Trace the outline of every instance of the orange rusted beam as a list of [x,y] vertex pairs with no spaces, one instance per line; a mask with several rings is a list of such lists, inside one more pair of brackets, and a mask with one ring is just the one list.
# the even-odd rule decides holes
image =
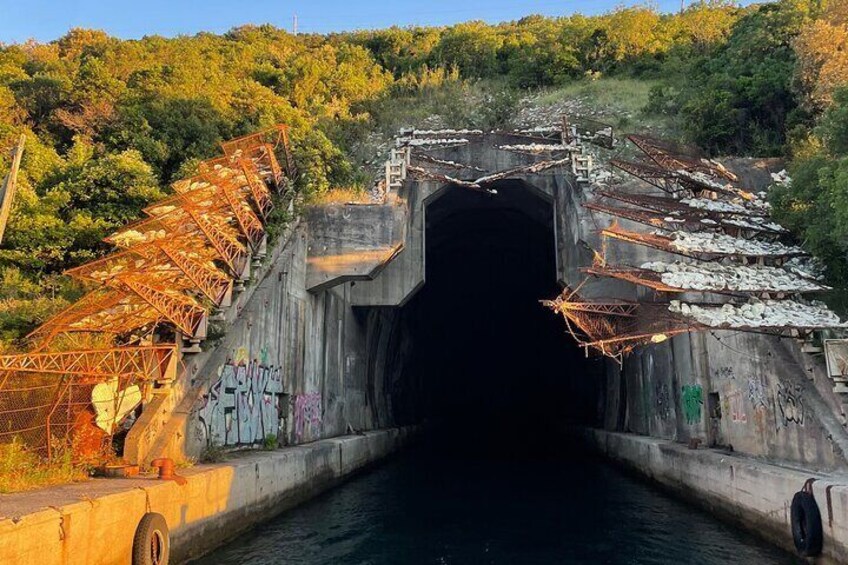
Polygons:
[[166,372],[174,370],[170,365],[176,353],[175,345],[158,345],[112,348],[75,351],[27,353],[12,355],[0,355],[0,372],[31,373],[61,375],[73,374],[78,376],[95,377],[130,376],[145,379],[159,379],[164,377]]
[[162,321],[162,316],[151,306],[139,298],[117,289],[102,288],[91,292],[69,307],[47,321],[26,337],[47,346],[58,334],[80,332],[125,335],[141,329],[154,327]]

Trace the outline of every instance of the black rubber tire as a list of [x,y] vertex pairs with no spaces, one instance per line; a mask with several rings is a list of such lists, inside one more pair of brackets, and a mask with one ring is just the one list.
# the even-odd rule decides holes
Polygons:
[[169,531],[166,520],[160,513],[147,513],[142,518],[136,530],[133,542],[132,559],[132,565],[168,565],[170,553],[170,546]]
[[823,527],[820,511],[813,495],[808,492],[800,491],[794,495],[791,507],[791,521],[792,533],[796,549],[801,556],[808,557],[814,557],[821,554],[823,542]]

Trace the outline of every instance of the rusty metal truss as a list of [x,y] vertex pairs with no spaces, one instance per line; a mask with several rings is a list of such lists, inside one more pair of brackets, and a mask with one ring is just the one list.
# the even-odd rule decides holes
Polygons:
[[619,300],[588,300],[581,298],[577,291],[567,288],[556,299],[540,301],[543,305],[563,316],[569,333],[585,351],[594,350],[621,363],[626,355],[637,347],[654,343],[661,343],[676,335],[688,332],[698,327],[671,314],[666,303],[641,303]]
[[612,159],[609,164],[618,169],[630,174],[663,191],[670,194],[679,194],[682,188],[677,182],[675,176],[666,169],[657,166],[652,164],[627,161],[616,159]]
[[229,218],[191,203],[172,209],[157,216],[130,224],[104,240],[121,248],[128,249],[140,244],[159,242],[172,238],[193,237],[202,239],[217,252],[217,259],[223,262],[234,277],[242,277],[248,265],[248,252],[246,247],[239,239],[239,231],[228,223]]
[[727,217],[723,214],[689,208],[680,211],[676,210],[663,213],[632,208],[613,206],[600,202],[589,202],[584,205],[588,209],[668,231],[684,230],[691,233],[704,232],[723,233],[730,236],[745,239],[763,239],[773,241],[779,239],[783,232],[770,228],[768,224],[758,224],[751,221],[745,222],[743,226],[735,224],[736,220]]
[[687,290],[669,286],[663,283],[661,275],[650,270],[624,266],[597,265],[592,267],[582,269],[582,272],[591,275],[618,279],[649,288],[657,292],[674,293],[681,293]]
[[598,202],[589,202],[584,205],[588,209],[653,227],[667,230],[684,229],[691,232],[706,231],[714,231],[718,229],[718,225],[709,225],[702,223],[699,217],[682,217],[674,215],[663,215],[655,212],[642,210],[634,208],[627,208],[612,206]]
[[[28,448],[49,458],[56,445],[72,449],[73,456],[107,449],[110,433],[142,399],[142,386],[153,381],[170,382],[176,377],[178,356],[174,345],[159,345],[56,352],[27,353],[0,356],[0,442],[20,441]],[[99,405],[95,405],[95,391],[104,384],[107,394],[105,406],[102,394],[97,397]],[[99,420],[106,409],[105,422]]]
[[721,217],[768,217],[768,212],[762,209],[745,207],[744,203],[738,205],[746,210],[738,212],[717,212],[707,211],[689,206],[677,199],[658,196],[603,189],[596,189],[594,194],[659,212],[665,214],[669,214],[674,212],[690,214],[699,214]]
[[[257,259],[265,253],[265,221],[274,204],[269,184],[280,191],[295,174],[286,126],[282,126],[222,144],[227,155],[201,163],[199,176],[174,183],[175,195],[144,209],[149,217],[126,226],[104,240],[119,248],[114,254],[70,270],[66,274],[96,286],[79,300],[51,318],[28,336],[34,348],[30,353],[0,357],[0,442],[17,439],[49,456],[54,439],[89,442],[85,450],[90,453],[109,445],[107,439],[117,422],[102,422],[103,414],[97,414],[95,396],[118,402],[124,415],[143,400],[136,382],[174,380],[178,360],[175,346],[148,345],[172,335],[163,325],[190,340],[205,339],[210,308],[229,305],[235,278],[243,280],[250,274],[250,248]],[[277,162],[277,150],[285,160],[285,172]],[[116,396],[130,391],[130,400]]]
[[794,257],[807,256],[803,251],[769,254],[753,254],[742,251],[730,252],[686,250],[678,248],[673,245],[673,236],[655,233],[641,233],[624,229],[616,224],[602,230],[601,235],[633,244],[649,247],[672,254],[707,261],[729,258],[735,258],[747,263],[756,262],[778,265]]
[[[278,191],[282,191],[286,186],[286,180],[291,181],[296,178],[297,172],[291,149],[288,126],[280,125],[271,128],[221,143],[223,151],[227,157],[250,159],[256,166],[261,176],[268,182],[275,186]],[[274,153],[278,150],[282,153],[285,168],[280,167],[279,162]]]
[[[245,159],[237,159],[224,156],[215,159],[204,161],[199,164],[200,174],[212,182],[223,186],[229,190],[248,195],[253,203],[258,214],[263,218],[267,218],[274,205],[270,190],[252,161]],[[188,181],[178,181],[172,185],[176,192],[184,193],[192,191],[192,183]]]
[[699,158],[685,152],[681,148],[667,142],[641,135],[630,135],[626,137],[660,167],[672,171],[683,170],[691,172],[699,172],[710,176],[724,178],[729,181],[736,182],[738,178],[718,163],[714,163],[708,160]]
[[176,209],[182,209],[188,212],[192,210],[202,210],[208,213],[215,213],[221,216],[224,224],[235,224],[254,252],[262,247],[265,237],[265,229],[263,223],[240,193],[233,189],[222,184],[218,184],[201,180],[190,184],[195,188],[189,191],[177,194],[144,209],[145,213],[153,217],[163,216],[171,213]]
[[114,288],[100,288],[92,291],[76,302],[47,321],[26,337],[40,348],[47,347],[58,335],[74,333],[110,334],[116,336],[125,336],[139,333],[148,334],[165,319],[157,310],[141,298]]
[[158,287],[147,283],[143,274],[118,275],[118,279],[125,288],[134,293],[151,306],[166,320],[172,324],[187,337],[202,339],[206,337],[207,321],[207,311],[198,301],[187,294],[174,289]]
[[690,288],[669,286],[662,281],[662,275],[653,270],[627,266],[613,266],[601,264],[597,264],[580,270],[584,273],[595,276],[613,278],[651,289],[657,292],[677,294],[684,293],[706,293],[748,298],[753,296],[764,299],[782,299],[787,296],[824,291],[829,289],[825,285],[813,286],[803,289],[777,291],[772,289],[756,288],[749,288],[741,289],[728,286],[720,288]]
[[176,370],[176,347],[171,345],[124,347],[97,350],[28,353],[12,355],[0,355],[0,373],[4,376],[8,373],[30,373],[49,374],[61,376],[72,374],[79,377],[92,377],[131,376],[136,378],[156,380],[172,380]]

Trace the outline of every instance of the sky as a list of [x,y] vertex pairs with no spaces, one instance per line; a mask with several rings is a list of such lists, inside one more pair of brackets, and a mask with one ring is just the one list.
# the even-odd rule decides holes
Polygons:
[[[297,14],[299,32],[324,32],[387,27],[393,25],[445,25],[473,19],[480,19],[492,23],[517,19],[528,14],[565,15],[573,13],[594,14],[604,12],[623,4],[635,4],[639,2],[616,0],[425,0],[399,2],[379,0],[133,0],[0,0],[0,43],[18,43],[30,39],[49,41],[60,37],[73,27],[101,29],[114,36],[130,39],[151,35],[173,36],[204,31],[220,33],[240,25],[268,23],[290,30]],[[651,3],[664,11],[680,10],[681,0],[655,0]]]

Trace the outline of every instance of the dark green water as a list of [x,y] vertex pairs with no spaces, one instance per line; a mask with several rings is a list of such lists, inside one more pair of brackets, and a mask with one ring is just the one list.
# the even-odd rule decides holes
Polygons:
[[459,450],[417,447],[261,527],[199,562],[205,564],[335,564],[555,564],[560,563],[611,564],[780,564],[799,563],[795,558],[690,506],[676,500],[590,456],[550,443],[550,451],[570,453],[566,458],[503,454],[487,449],[471,455]]

